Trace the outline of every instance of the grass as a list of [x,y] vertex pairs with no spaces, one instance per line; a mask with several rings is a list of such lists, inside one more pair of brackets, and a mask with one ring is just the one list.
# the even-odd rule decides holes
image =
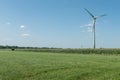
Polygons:
[[29,51],[34,52],[46,52],[59,53],[69,53],[74,54],[72,53],[79,54],[103,54],[110,55],[108,54],[112,55],[111,54],[115,55],[119,55],[120,53],[120,49],[103,49],[105,48],[97,49],[89,49],[91,48],[86,49],[82,48],[84,49],[68,49],[70,48],[66,49],[59,49],[55,48],[57,49],[52,48],[54,49],[48,48],[49,49],[44,49],[40,48],[42,49],[17,49],[20,51],[27,51],[31,52]]
[[120,80],[120,56],[118,55],[107,55],[89,54],[85,54],[87,55],[81,54],[64,54],[57,53],[41,52],[37,52],[11,51],[0,51],[0,80]]

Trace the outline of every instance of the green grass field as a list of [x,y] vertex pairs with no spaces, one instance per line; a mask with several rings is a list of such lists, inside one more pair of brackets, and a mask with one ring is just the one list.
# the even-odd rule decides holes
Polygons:
[[120,80],[120,56],[118,55],[110,55],[84,54],[67,54],[61,53],[63,54],[58,53],[40,52],[33,52],[15,51],[0,51],[0,80]]

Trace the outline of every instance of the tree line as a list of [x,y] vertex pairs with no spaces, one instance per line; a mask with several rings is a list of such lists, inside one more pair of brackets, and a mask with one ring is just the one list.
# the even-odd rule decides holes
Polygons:
[[14,46],[4,45],[0,45],[0,49],[57,49],[59,48],[47,47],[26,47]]

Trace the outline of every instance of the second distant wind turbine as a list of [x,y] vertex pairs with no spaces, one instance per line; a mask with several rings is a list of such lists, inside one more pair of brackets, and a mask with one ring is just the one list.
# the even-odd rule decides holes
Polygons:
[[96,33],[95,35],[96,31],[95,30],[96,20],[101,17],[106,16],[105,14],[98,16],[94,16],[89,10],[85,9],[88,13],[93,19],[93,29],[94,41],[94,46],[93,47],[95,50],[96,46]]

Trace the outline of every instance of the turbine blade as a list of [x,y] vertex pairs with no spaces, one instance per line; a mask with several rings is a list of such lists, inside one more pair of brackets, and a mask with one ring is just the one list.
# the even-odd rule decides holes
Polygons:
[[101,15],[98,17],[103,17],[108,15],[104,14],[102,15]]
[[97,18],[103,17],[108,15],[104,14],[96,17]]
[[89,14],[90,15],[91,15],[93,19],[94,17],[94,16],[91,12],[84,8]]

